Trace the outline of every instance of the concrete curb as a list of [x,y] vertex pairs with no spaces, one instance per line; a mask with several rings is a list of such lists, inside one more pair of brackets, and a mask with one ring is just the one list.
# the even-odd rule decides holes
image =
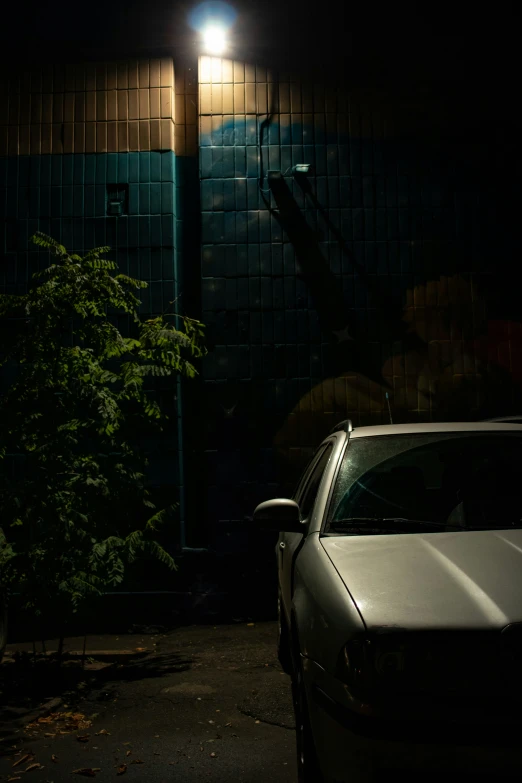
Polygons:
[[[117,650],[92,650],[86,649],[85,654],[85,658],[91,658],[102,661],[119,662],[133,658],[143,658],[155,651],[152,649],[147,648],[139,651],[129,649]],[[63,653],[63,661],[81,659],[84,654],[83,650],[71,650]],[[44,653],[38,653],[36,658],[51,657],[57,654],[57,650],[49,650]],[[13,659],[16,653],[12,651],[6,651],[4,655],[4,662],[8,659]]]
[[[63,701],[61,697],[56,697],[44,703],[38,708],[32,708],[28,709],[24,712],[17,708],[16,709],[5,707],[0,714],[0,744],[15,743],[21,739],[20,731],[25,725],[46,716],[60,707]],[[1,718],[9,712],[18,716],[7,720]]]
[[[20,740],[23,736],[20,732],[24,726],[41,718],[56,710],[64,702],[60,696],[43,703],[39,708],[32,707],[25,710],[21,707],[12,707],[6,706],[0,709],[0,745],[12,744]],[[94,665],[86,663],[86,671],[96,671],[108,668],[111,664],[144,658],[155,652],[153,648],[147,648],[138,651],[130,649],[116,650],[105,649],[101,650],[85,650],[85,659],[94,659]],[[63,661],[80,661],[84,654],[83,650],[71,650],[63,653]],[[8,659],[14,659],[15,651],[6,651],[4,658],[4,662]],[[50,657],[56,654],[55,650],[50,650],[45,653],[40,653],[38,657]]]

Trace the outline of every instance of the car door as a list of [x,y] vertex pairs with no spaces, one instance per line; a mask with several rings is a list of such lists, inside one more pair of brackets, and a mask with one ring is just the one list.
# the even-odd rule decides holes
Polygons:
[[279,574],[279,582],[281,590],[281,597],[287,621],[289,620],[293,586],[293,564],[306,535],[309,521],[311,517],[323,475],[332,453],[333,442],[321,445],[305,472],[294,497],[300,508],[303,525],[303,533],[282,533],[278,542]]

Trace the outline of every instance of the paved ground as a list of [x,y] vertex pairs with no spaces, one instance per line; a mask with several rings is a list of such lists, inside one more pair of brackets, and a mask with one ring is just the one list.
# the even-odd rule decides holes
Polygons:
[[[155,651],[143,658],[97,674],[105,678],[78,703],[56,708],[62,713],[72,708],[75,714],[57,722],[41,723],[33,729],[19,732],[20,739],[3,746],[0,762],[0,780],[26,779],[38,783],[81,780],[78,769],[94,770],[93,774],[100,782],[123,774],[137,781],[194,783],[209,780],[219,783],[292,783],[296,780],[294,722],[288,677],[282,673],[276,658],[276,623],[263,623],[254,625],[196,626],[176,630],[167,634],[88,638],[88,650],[148,647]],[[68,649],[82,649],[83,639],[67,640]],[[31,754],[22,764],[12,766],[27,754]]]

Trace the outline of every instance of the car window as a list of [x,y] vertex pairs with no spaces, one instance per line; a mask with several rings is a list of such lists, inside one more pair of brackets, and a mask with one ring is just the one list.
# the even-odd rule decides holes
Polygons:
[[317,461],[311,473],[307,484],[305,488],[299,505],[302,519],[305,520],[309,518],[313,509],[321,481],[324,472],[332,452],[333,445],[329,444],[324,448],[323,452]]
[[302,495],[314,466],[320,457],[326,447],[322,445],[317,449],[315,450],[312,456],[307,463],[305,468],[302,473],[297,484],[297,487],[293,495],[293,498],[298,504],[302,498]]
[[522,527],[522,439],[519,435],[443,433],[362,438],[350,443],[343,460],[333,495],[326,532],[339,535],[434,532]]

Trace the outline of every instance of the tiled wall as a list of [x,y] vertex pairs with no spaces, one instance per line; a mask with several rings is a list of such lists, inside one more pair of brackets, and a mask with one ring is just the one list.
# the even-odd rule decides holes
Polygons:
[[[469,417],[511,409],[520,397],[515,356],[520,356],[520,325],[498,330],[487,318],[482,279],[491,270],[494,228],[494,201],[486,175],[489,157],[468,163],[480,145],[475,136],[455,140],[458,130],[438,97],[425,93],[404,95],[333,88],[322,75],[311,85],[290,74],[276,74],[254,64],[204,57],[200,59],[200,171],[201,179],[203,320],[209,325],[213,346],[204,368],[210,424],[206,447],[209,493],[208,514],[219,545],[231,540],[233,527],[263,499],[290,490],[292,476],[304,458],[337,421],[349,416],[358,425],[388,421],[387,392],[395,422]],[[270,169],[285,174],[286,202],[279,203],[265,175]],[[305,188],[290,173],[291,166],[307,161],[314,169]]]
[[[174,298],[182,309],[182,287],[201,283],[202,320],[207,324],[211,350],[203,367],[203,394],[197,428],[186,427],[193,456],[190,470],[198,514],[189,520],[191,527],[211,527],[198,541],[223,549],[246,545],[243,519],[261,499],[290,491],[292,475],[334,422],[349,415],[357,425],[388,420],[387,391],[394,421],[453,418],[509,412],[522,407],[520,393],[522,345],[520,324],[488,312],[487,276],[499,261],[495,198],[487,175],[492,159],[477,150],[476,130],[458,146],[452,116],[435,96],[333,88],[323,73],[314,84],[249,63],[202,57],[197,67],[166,59],[47,67],[25,74],[15,69],[2,82],[0,106],[0,201],[6,216],[1,235],[3,290],[22,290],[41,257],[28,246],[28,237],[39,227],[76,251],[108,243],[122,269],[149,281],[143,312],[161,312]],[[117,219],[106,215],[107,184],[128,185],[128,214]],[[307,162],[314,166],[306,187],[290,174],[292,165]],[[268,170],[284,174],[283,201],[268,184]],[[191,188],[199,177],[201,210],[201,267],[198,262],[198,203]],[[175,468],[158,462],[157,473],[180,471],[181,459]]]
[[[8,291],[25,287],[32,272],[37,269],[39,253],[29,243],[30,236],[38,229],[60,240],[66,247],[80,253],[96,246],[109,245],[123,271],[148,281],[151,285],[144,292],[144,312],[160,313],[174,296],[175,276],[175,159],[173,151],[128,153],[11,156],[0,158],[0,190],[6,221],[2,223],[3,281]],[[107,185],[120,182],[128,186],[128,213],[120,217],[107,216]]]
[[172,58],[147,60],[35,67],[23,72],[16,66],[1,79],[2,93],[0,123],[0,155],[54,154],[164,150],[174,150],[174,75]]
[[175,120],[175,127],[174,131],[176,155],[180,157],[197,157],[198,141],[198,111],[197,107],[198,95],[198,84],[197,61],[191,64],[181,61],[176,63],[175,76],[175,108],[174,112]]
[[[97,246],[110,245],[110,256],[119,264],[119,270],[149,282],[148,288],[140,292],[143,316],[153,315],[183,307],[178,252],[184,208],[184,162],[189,148],[194,156],[196,113],[185,106],[190,90],[190,80],[180,68],[175,87],[173,61],[169,58],[100,63],[35,67],[24,74],[16,68],[3,74],[0,101],[0,207],[3,219],[0,228],[0,281],[3,292],[24,292],[33,272],[47,262],[46,255],[29,244],[29,237],[38,229],[61,241],[69,250],[81,253]],[[181,493],[180,523],[184,523],[180,389],[164,389],[173,425],[167,436],[153,446],[152,469],[155,484],[177,486]],[[127,204],[121,217],[107,215],[108,186],[122,184],[127,190]],[[172,531],[171,546],[184,543],[183,529]],[[180,112],[175,140],[175,102]],[[125,319],[119,328],[126,329]]]

